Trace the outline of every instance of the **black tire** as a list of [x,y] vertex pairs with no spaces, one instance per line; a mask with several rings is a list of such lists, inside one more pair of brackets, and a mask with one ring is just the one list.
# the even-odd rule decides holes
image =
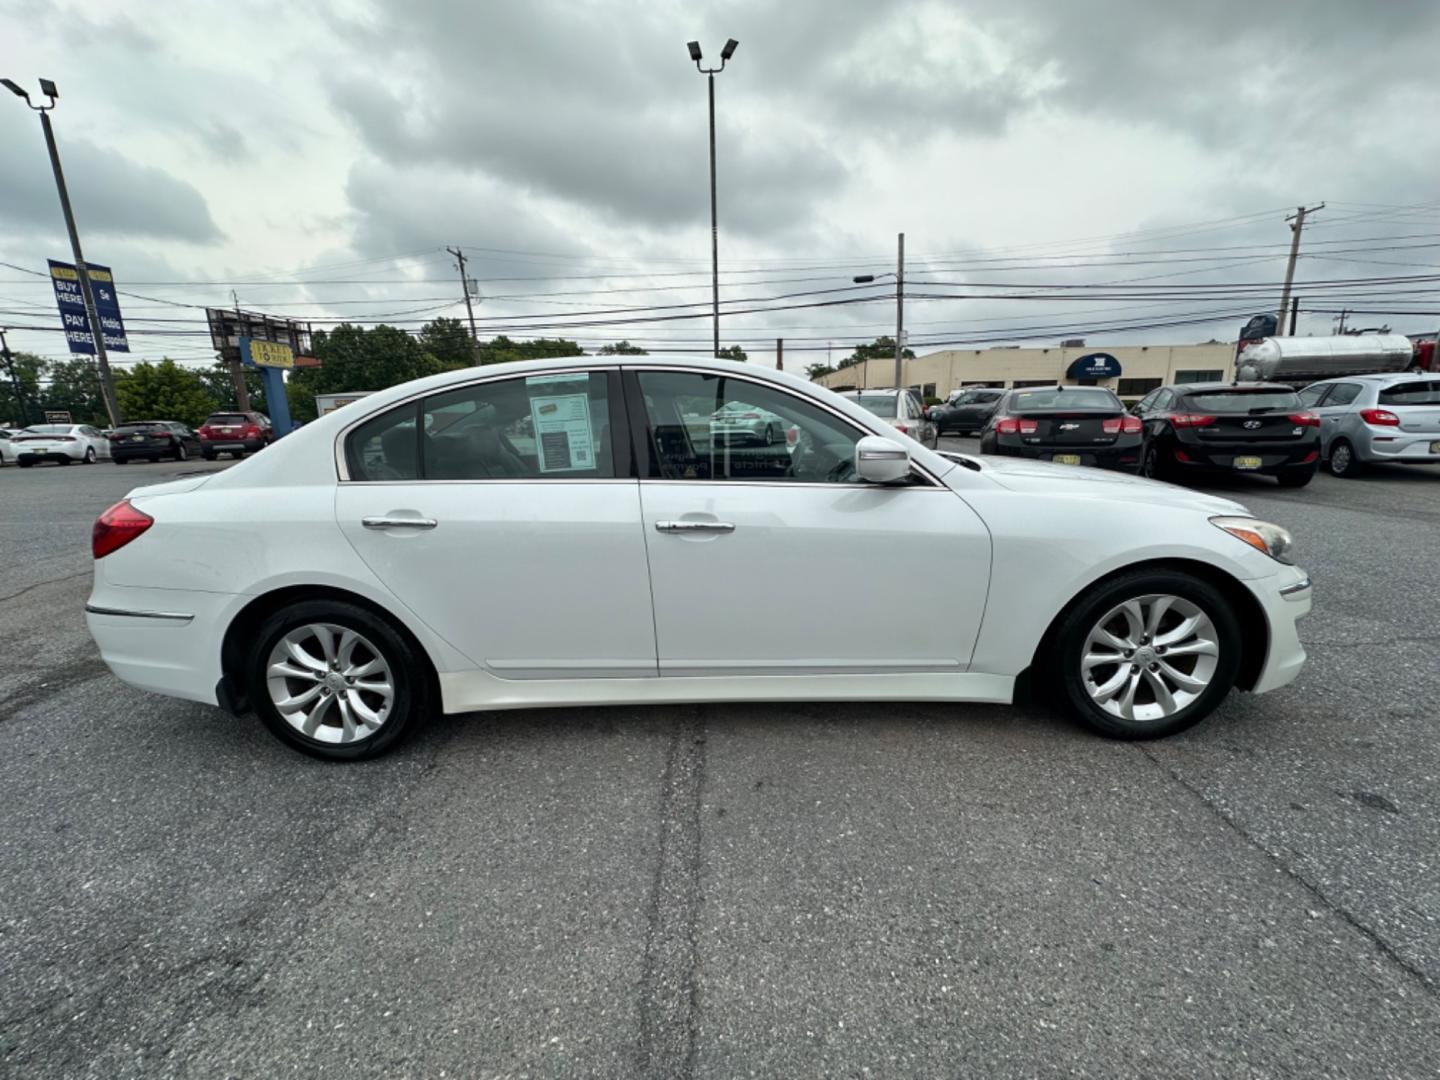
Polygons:
[[1301,488],[1309,484],[1314,477],[1317,470],[1313,468],[1305,470],[1298,470],[1280,473],[1276,477],[1279,486],[1285,488]]
[[182,442],[177,442],[174,455],[175,460],[177,463],[186,461],[188,458],[188,451]]
[[30,461],[26,461],[21,459],[17,459],[17,464],[19,468],[26,469],[31,468],[34,463]]
[[70,466],[74,462],[67,456],[60,456],[59,463],[63,466]]
[[[291,604],[262,623],[244,666],[249,699],[264,725],[283,742],[308,755],[328,761],[354,761],[373,758],[388,752],[428,717],[433,705],[428,661],[415,643],[387,620],[364,608],[340,601],[314,600]],[[325,623],[356,631],[373,644],[390,669],[395,694],[388,714],[378,731],[368,737],[344,744],[330,743],[307,736],[284,719],[268,694],[266,667],[271,651],[286,633],[314,623]]]
[[[1054,636],[1055,648],[1050,659],[1051,677],[1057,677],[1063,701],[1070,711],[1096,732],[1111,738],[1133,740],[1161,738],[1189,728],[1210,714],[1233,688],[1239,669],[1243,639],[1237,618],[1223,594],[1208,582],[1189,574],[1174,570],[1141,568],[1110,579],[1083,596],[1065,613]],[[1209,684],[1192,702],[1166,718],[1151,720],[1130,720],[1107,712],[1094,702],[1085,687],[1081,661],[1087,637],[1099,619],[1126,600],[1153,594],[1163,594],[1181,598],[1195,605],[1209,617],[1216,631],[1219,655]]]
[[215,461],[218,457],[217,453],[210,451],[202,451],[202,456],[205,461]]
[[1145,445],[1139,470],[1139,476],[1159,481],[1167,481],[1169,477],[1169,470],[1166,466],[1159,449],[1153,441]]
[[763,444],[766,446],[773,446],[775,441],[775,435],[773,426],[767,425],[764,431],[763,438]]
[[113,463],[118,466],[120,465],[124,465],[128,463],[128,459],[116,457],[112,457]]
[[1355,478],[1362,472],[1363,468],[1362,464],[1356,456],[1350,443],[1344,439],[1337,439],[1332,443],[1328,462],[1331,474],[1339,478]]
[[96,463],[97,457],[93,447],[87,447],[86,452],[83,459],[83,463],[89,465]]

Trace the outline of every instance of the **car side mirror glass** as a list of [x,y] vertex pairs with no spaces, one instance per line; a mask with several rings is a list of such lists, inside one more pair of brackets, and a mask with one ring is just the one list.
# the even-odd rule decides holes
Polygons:
[[910,454],[906,448],[894,440],[881,436],[872,435],[861,438],[855,445],[855,470],[860,479],[870,483],[889,484],[903,480],[910,474]]

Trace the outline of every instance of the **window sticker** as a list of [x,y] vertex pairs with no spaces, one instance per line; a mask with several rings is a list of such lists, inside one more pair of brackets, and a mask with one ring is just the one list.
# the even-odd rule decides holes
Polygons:
[[593,442],[588,393],[532,397],[530,403],[540,471],[544,473],[563,471],[593,471],[598,467],[593,452]]

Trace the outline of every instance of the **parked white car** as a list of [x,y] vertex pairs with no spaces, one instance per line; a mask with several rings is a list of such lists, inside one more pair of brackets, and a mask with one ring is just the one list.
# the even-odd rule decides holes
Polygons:
[[93,426],[78,424],[38,424],[23,429],[11,439],[18,463],[23,469],[46,461],[67,465],[74,463],[92,464],[98,459],[110,457],[110,444],[105,434]]
[[11,441],[12,437],[18,433],[18,429],[0,428],[0,468],[13,463],[15,459],[13,445]]
[[[798,377],[725,361],[640,357],[571,358],[463,369],[380,391],[320,419],[232,469],[138,489],[103,514],[93,530],[94,582],[86,619],[106,664],[125,681],[148,690],[257,714],[286,743],[316,756],[355,759],[384,752],[429,713],[562,705],[801,700],[1012,702],[1030,685],[1053,690],[1082,719],[1104,734],[1131,739],[1169,734],[1202,719],[1236,686],[1261,693],[1293,681],[1304,660],[1295,622],[1311,608],[1310,578],[1290,561],[1291,537],[1234,502],[1117,473],[932,452],[857,405]],[[737,397],[784,419],[796,438],[753,454],[693,437],[686,419]],[[910,603],[920,586],[942,619],[916,619]],[[525,426],[533,437],[518,447],[506,433]]]

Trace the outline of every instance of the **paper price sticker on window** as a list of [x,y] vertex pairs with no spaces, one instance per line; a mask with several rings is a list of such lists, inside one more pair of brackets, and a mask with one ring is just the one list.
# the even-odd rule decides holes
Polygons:
[[539,467],[542,473],[566,471],[596,470],[588,394],[581,394],[532,397],[530,403]]

